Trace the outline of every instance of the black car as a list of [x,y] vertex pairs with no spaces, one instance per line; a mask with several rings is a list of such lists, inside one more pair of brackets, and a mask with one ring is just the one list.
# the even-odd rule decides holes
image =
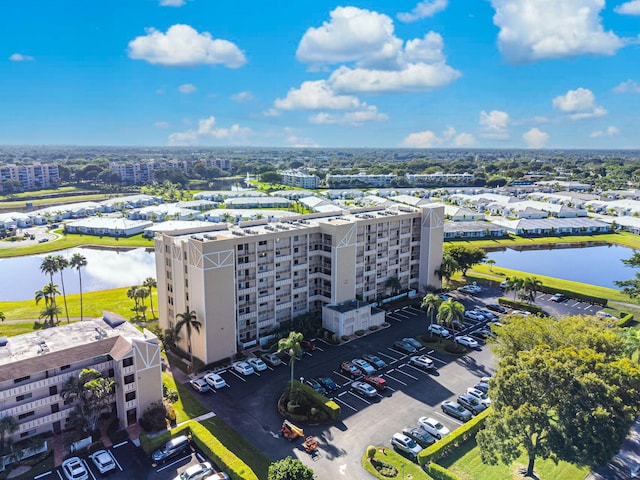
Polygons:
[[417,350],[414,346],[404,341],[400,340],[393,343],[393,348],[404,353],[411,354],[416,352]]
[[338,389],[339,387],[331,378],[327,377],[319,377],[317,379],[318,381],[326,390],[330,391],[334,391]]
[[485,306],[487,307],[486,308],[493,311],[501,313],[507,313],[507,309],[501,305],[497,304],[489,304]]
[[183,435],[171,439],[160,448],[152,453],[152,458],[155,463],[163,462],[187,450],[190,446],[190,442],[187,436]]
[[415,441],[419,445],[423,448],[425,448],[435,443],[437,439],[423,429],[418,427],[407,427],[401,431],[402,433]]
[[315,379],[309,379],[304,381],[306,383],[317,392],[321,394],[325,395],[327,392],[326,388],[317,380]]

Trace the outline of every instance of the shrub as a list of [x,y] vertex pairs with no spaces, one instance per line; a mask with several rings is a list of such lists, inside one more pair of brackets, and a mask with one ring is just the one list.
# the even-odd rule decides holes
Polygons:
[[109,434],[109,437],[111,441],[114,445],[120,443],[129,439],[129,434],[127,430],[125,429],[121,429]]
[[450,342],[446,344],[445,349],[447,352],[457,354],[464,354],[468,352],[468,349],[464,346],[458,343],[454,342]]
[[341,341],[347,341],[349,340],[349,336],[345,335],[342,335],[341,339],[343,340]]
[[373,325],[369,327],[369,330],[372,331],[376,331],[379,327],[377,325]]
[[542,308],[536,305],[531,304],[527,302],[524,302],[510,299],[505,297],[502,297],[497,300],[499,304],[508,306],[512,308],[521,310],[528,311],[534,314],[538,314],[542,313]]
[[431,462],[428,466],[428,473],[432,476],[434,480],[460,480],[459,477],[454,474],[445,468],[435,463]]
[[622,316],[622,317],[618,323],[618,327],[624,328],[625,327],[629,326],[634,319],[634,318],[633,314],[627,314]]
[[356,336],[360,336],[364,335],[365,331],[363,330],[357,330],[355,333]]
[[166,418],[167,412],[163,402],[153,402],[139,420],[140,425],[148,432],[153,432],[162,430],[167,428]]
[[366,450],[366,454],[367,456],[370,461],[374,458],[377,451],[376,447],[371,445],[369,446],[368,446]]
[[179,395],[176,389],[171,388],[166,386],[168,385],[163,383],[163,398],[167,401],[171,403],[174,403],[179,400]]
[[339,405],[325,396],[315,391],[311,387],[296,380],[294,380],[294,390],[302,391],[306,398],[310,400],[316,406],[320,409],[334,421],[339,419],[341,411]]

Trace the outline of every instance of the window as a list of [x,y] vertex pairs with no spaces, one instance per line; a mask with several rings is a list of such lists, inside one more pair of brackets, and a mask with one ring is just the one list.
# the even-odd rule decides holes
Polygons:
[[259,245],[262,246],[267,244],[267,241],[265,240],[261,240],[263,241],[259,241]]
[[29,436],[37,434],[36,433],[36,429],[31,429],[33,430],[30,430],[20,433],[20,438],[25,438]]
[[14,379],[14,384],[16,384],[30,379],[30,376],[25,376],[23,377],[22,377]]
[[35,415],[35,413],[34,411],[30,411],[19,415],[18,418],[19,420]]
[[135,399],[136,397],[136,393],[135,391],[131,391],[131,392],[126,393],[125,397],[125,401],[130,401]]
[[59,412],[59,404],[57,403],[53,403],[55,404],[51,404],[51,414]]
[[20,402],[24,400],[28,399],[32,397],[32,393],[30,392],[17,396],[16,398],[16,402]]
[[242,251],[244,249],[244,245],[242,244],[241,244],[237,246],[237,250],[240,251]]
[[134,361],[133,357],[129,357],[124,359],[123,360],[123,367],[128,367],[133,365]]
[[135,380],[135,376],[132,374],[131,374],[124,377],[124,384],[130,384],[134,382]]
[[57,386],[55,385],[50,387],[49,388],[49,395],[52,396],[57,394],[58,392]]
[[114,377],[115,373],[113,368],[112,368],[108,370],[107,377],[112,378]]

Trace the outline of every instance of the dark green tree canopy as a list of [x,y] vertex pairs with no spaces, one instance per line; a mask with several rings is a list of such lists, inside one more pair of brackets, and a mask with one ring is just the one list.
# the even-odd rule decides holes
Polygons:
[[472,267],[473,265],[483,263],[487,256],[483,249],[462,244],[447,244],[445,247],[445,252],[450,255],[457,265],[458,268],[465,276],[468,269]]
[[315,476],[314,471],[305,465],[299,460],[289,456],[273,463],[269,466],[268,473],[268,480],[313,480]]

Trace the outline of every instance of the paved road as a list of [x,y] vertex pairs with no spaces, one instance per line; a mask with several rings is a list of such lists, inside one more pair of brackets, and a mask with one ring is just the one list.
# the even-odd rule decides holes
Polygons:
[[596,467],[591,474],[587,476],[585,480],[626,480],[632,478],[640,478],[640,419],[637,420],[623,444],[620,451],[606,466],[600,467]]

